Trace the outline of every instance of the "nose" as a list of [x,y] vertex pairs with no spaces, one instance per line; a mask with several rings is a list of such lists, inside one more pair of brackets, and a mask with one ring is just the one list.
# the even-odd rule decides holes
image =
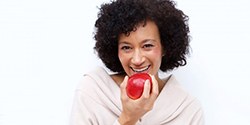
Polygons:
[[143,53],[139,50],[135,50],[132,56],[132,61],[131,59],[132,64],[136,65],[137,66],[143,64],[144,60],[144,58]]

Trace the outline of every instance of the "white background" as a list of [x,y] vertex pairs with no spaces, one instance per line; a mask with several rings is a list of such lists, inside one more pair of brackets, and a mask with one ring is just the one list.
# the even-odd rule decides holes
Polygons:
[[[103,2],[96,0],[45,0],[41,1],[27,0],[1,0],[0,3],[0,125],[67,125],[69,122],[69,117],[75,88],[83,74],[88,71],[101,64],[94,53],[93,48],[94,42],[93,38],[94,24],[98,10],[97,7]],[[182,85],[191,93],[200,100],[204,108],[207,125],[249,125],[250,121],[250,82],[249,78],[250,70],[250,23],[250,12],[248,0],[194,0],[184,1],[178,0],[177,7],[183,10],[190,17],[189,21],[192,39],[191,43],[192,51],[186,66],[174,71]]]

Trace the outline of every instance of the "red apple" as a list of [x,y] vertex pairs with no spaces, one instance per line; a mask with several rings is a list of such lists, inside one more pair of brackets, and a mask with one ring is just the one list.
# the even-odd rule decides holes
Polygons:
[[129,76],[128,83],[126,89],[128,97],[130,97],[130,98],[135,100],[136,99],[140,98],[143,92],[144,84],[147,79],[151,80],[150,81],[150,90],[151,92],[152,84],[152,80],[149,74],[145,73],[138,73],[136,74],[135,74],[130,77]]

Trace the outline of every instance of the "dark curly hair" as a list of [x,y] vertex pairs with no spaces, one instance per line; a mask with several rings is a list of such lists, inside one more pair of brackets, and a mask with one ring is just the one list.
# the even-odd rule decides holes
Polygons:
[[118,38],[120,34],[125,34],[129,35],[130,32],[134,30],[139,24],[144,23],[148,20],[155,22],[158,27],[160,33],[161,43],[164,49],[164,54],[160,68],[162,71],[166,71],[171,70],[180,66],[186,65],[186,55],[189,54],[189,34],[188,17],[180,10],[175,7],[176,5],[174,1],[168,0],[117,0],[110,3],[105,3],[101,5],[99,14],[95,24],[96,29],[94,37],[96,41],[95,47],[94,48],[98,54],[99,57],[103,62],[111,71],[120,73],[124,73],[124,70],[119,60],[118,55]]

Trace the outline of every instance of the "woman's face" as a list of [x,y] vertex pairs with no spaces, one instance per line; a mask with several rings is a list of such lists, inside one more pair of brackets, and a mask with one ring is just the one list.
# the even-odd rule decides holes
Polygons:
[[129,36],[124,35],[126,34],[122,34],[119,36],[118,45],[118,54],[121,64],[128,76],[130,76],[134,74],[144,72],[144,73],[148,73],[152,75],[157,75],[157,73],[160,67],[162,58],[163,50],[161,43],[159,32],[157,25],[153,22],[151,21],[147,21],[145,26],[142,24],[137,27],[135,31],[130,32]]

